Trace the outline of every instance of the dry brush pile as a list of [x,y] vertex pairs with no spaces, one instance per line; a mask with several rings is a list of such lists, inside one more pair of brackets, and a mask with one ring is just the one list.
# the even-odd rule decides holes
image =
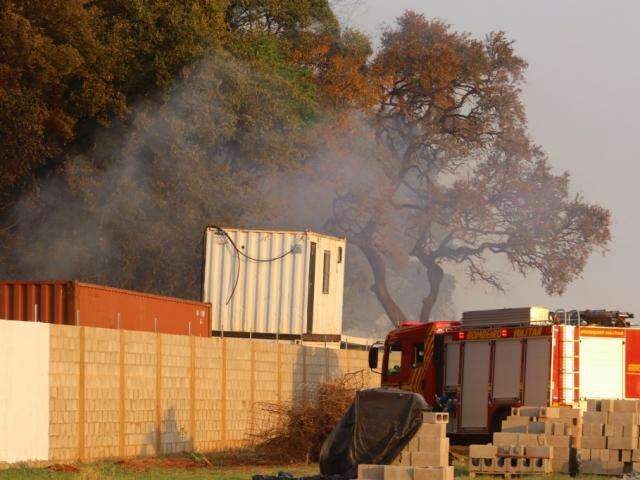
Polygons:
[[266,458],[271,458],[289,462],[312,462],[317,461],[323,443],[352,403],[358,390],[362,389],[364,385],[363,373],[359,371],[324,383],[319,386],[311,399],[305,402],[290,404],[284,404],[267,403],[262,405],[263,411],[273,419],[272,427],[261,433],[256,448],[256,453]]

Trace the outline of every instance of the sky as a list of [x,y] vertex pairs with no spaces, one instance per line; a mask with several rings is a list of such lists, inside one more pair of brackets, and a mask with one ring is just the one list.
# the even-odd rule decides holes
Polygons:
[[612,241],[605,257],[597,254],[591,258],[583,276],[572,283],[562,297],[547,297],[535,274],[525,279],[512,273],[506,264],[503,269],[508,287],[505,295],[480,286],[467,284],[459,274],[456,306],[459,312],[469,309],[535,305],[565,309],[608,308],[635,312],[640,316],[640,289],[636,272],[640,266],[640,215],[637,188],[640,177],[640,53],[637,38],[637,19],[640,14],[640,3],[635,0],[598,1],[590,0],[540,0],[527,2],[512,0],[337,0],[337,9],[344,24],[359,28],[374,38],[402,12],[409,9],[442,19],[460,31],[467,31],[479,37],[491,31],[502,30],[514,41],[517,53],[528,61],[529,67],[523,93],[532,138],[546,150],[557,171],[569,171],[572,176],[573,192],[581,194],[588,200],[605,206],[612,211]]

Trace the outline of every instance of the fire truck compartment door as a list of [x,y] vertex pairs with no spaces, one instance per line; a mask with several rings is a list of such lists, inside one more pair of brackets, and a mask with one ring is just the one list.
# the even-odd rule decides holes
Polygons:
[[457,387],[459,380],[460,349],[460,343],[450,343],[446,344],[445,357],[446,360],[445,365],[445,387]]
[[550,397],[550,385],[551,339],[547,338],[533,339],[527,338],[524,395],[524,405],[539,406],[544,406],[548,404]]
[[625,352],[624,338],[582,337],[580,341],[579,358],[580,398],[624,398]]
[[464,349],[464,358],[461,400],[462,402],[460,424],[461,428],[487,428],[488,404],[487,404],[489,384],[490,360],[490,344],[486,341],[479,341],[477,342],[466,342]]
[[516,340],[499,340],[495,342],[494,363],[494,377],[493,399],[519,399],[520,395],[521,368],[522,352],[522,342],[517,338]]

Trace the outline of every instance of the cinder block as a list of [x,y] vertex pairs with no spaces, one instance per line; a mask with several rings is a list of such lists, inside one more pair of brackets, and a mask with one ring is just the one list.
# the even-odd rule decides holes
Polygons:
[[603,436],[604,432],[605,424],[589,423],[583,423],[582,428],[582,435],[587,436]]
[[410,457],[410,466],[429,467],[443,467],[448,466],[449,454],[448,442],[441,442],[438,449],[435,445],[433,448],[426,450],[422,450],[418,452],[413,452],[409,453]]
[[551,462],[552,471],[554,472],[566,474],[569,473],[569,459],[553,458]]
[[507,472],[518,473],[520,470],[520,465],[521,467],[519,460],[521,459],[514,457],[509,457],[511,458],[506,458],[506,470]]
[[551,461],[550,459],[536,458],[533,462],[532,472],[539,473],[552,473],[552,468]]
[[607,437],[601,436],[589,436],[583,435],[581,438],[581,448],[586,449],[607,449]]
[[497,457],[494,461],[493,470],[495,473],[499,473],[506,472],[507,467],[507,463],[505,457]]
[[613,412],[615,401],[614,399],[603,399],[599,401],[599,410],[605,412]]
[[496,456],[498,452],[498,448],[493,445],[470,445],[469,450],[469,456],[475,458],[492,458]]
[[578,449],[577,452],[577,459],[579,462],[591,460],[591,450],[589,449]]
[[413,468],[406,466],[401,466],[385,465],[383,471],[383,480],[413,480]]
[[[507,424],[506,425],[504,421],[502,422],[502,426],[500,429],[501,432],[510,433],[528,433],[529,431],[527,425],[519,425]],[[526,417],[520,417],[523,418],[528,418]]]
[[410,452],[419,451],[419,439],[418,435],[415,435],[404,448],[403,451]]
[[454,480],[454,466],[446,466],[448,467],[428,468],[418,467],[414,467],[413,472],[413,480]]
[[561,436],[568,435],[567,430],[567,426],[565,423],[561,422],[553,422],[551,423],[552,427],[552,435]]
[[519,457],[520,456],[524,456],[525,448],[525,446],[519,445],[512,445],[509,450],[509,456]]
[[571,449],[566,447],[553,447],[553,453],[554,451],[553,457],[556,458],[564,460],[569,460],[570,456],[570,453]]
[[358,479],[363,480],[384,480],[384,465],[360,464],[362,465],[358,465]]
[[605,464],[605,468],[606,474],[611,475],[622,475],[624,471],[624,463],[619,461],[611,461]]
[[530,458],[552,458],[554,455],[554,451],[555,449],[551,446],[525,446],[525,455]]
[[581,416],[582,411],[578,408],[574,408],[565,406],[561,407],[559,407],[559,414],[560,418],[574,419],[578,420]]
[[587,411],[592,412],[600,411],[599,408],[600,403],[599,400],[595,399],[587,399],[586,403],[587,407]]
[[623,437],[638,437],[639,431],[639,426],[637,425],[623,425],[622,434]]
[[450,446],[448,438],[444,437],[427,437],[420,436],[418,439],[418,447],[417,451],[423,451],[444,450],[448,451]]
[[638,441],[637,437],[607,437],[607,448],[611,450],[616,449],[626,449],[631,450],[638,447]]
[[638,414],[630,412],[614,412],[608,412],[608,421],[607,423],[615,425],[622,425],[629,424],[638,425]]
[[518,439],[516,443],[520,445],[526,446],[531,445],[546,445],[548,444],[546,436],[541,434],[518,434]]
[[617,399],[613,401],[613,412],[626,412],[635,413],[639,412],[638,405],[639,407],[639,403],[637,399]]
[[512,408],[512,416],[533,417],[539,417],[540,413],[541,407],[522,406],[520,407],[516,407]]
[[580,463],[580,474],[607,475],[606,463],[598,459],[592,459],[590,460],[585,460]]
[[549,435],[553,433],[553,423],[546,421],[539,421],[535,422],[530,422],[527,427],[527,433],[536,434],[545,434]]
[[469,471],[481,471],[482,463],[484,459],[483,458],[473,457],[470,453],[469,458]]
[[604,411],[605,412],[599,411],[588,411],[583,413],[583,423],[587,423],[606,424],[608,423],[608,412]]
[[540,407],[539,411],[539,415],[536,415],[540,418],[552,419],[559,418],[560,414],[560,410],[559,407]]
[[493,432],[493,445],[511,445],[518,444],[518,437],[523,434],[504,432]]
[[533,465],[536,459],[528,458],[524,457],[526,458],[520,458],[519,461],[519,472],[522,473],[534,472]]
[[621,437],[622,435],[622,425],[613,425],[612,423],[608,423],[608,424],[604,426],[604,433],[605,437],[617,437],[615,436]]
[[416,435],[417,436],[430,437],[445,437],[446,433],[447,423],[423,423]]
[[507,424],[510,425],[527,425],[531,422],[531,418],[530,417],[522,416],[515,416],[511,415],[513,416],[508,416],[502,423],[503,425]]
[[428,423],[435,424],[442,423],[447,424],[449,421],[449,414],[445,412],[423,412],[423,423]]
[[481,467],[480,469],[482,472],[486,472],[493,473],[496,471],[496,465],[497,457],[493,457],[495,458],[485,458],[479,459]]
[[561,448],[571,448],[571,437],[567,435],[553,435],[548,437],[547,435],[546,440],[548,444],[554,447]]
[[609,457],[610,455],[609,450],[605,449],[592,449],[591,452],[591,460],[598,460],[604,463],[609,461]]

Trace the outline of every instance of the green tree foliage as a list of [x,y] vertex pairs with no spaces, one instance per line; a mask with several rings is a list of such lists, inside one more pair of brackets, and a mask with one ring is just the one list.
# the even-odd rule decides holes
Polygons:
[[99,38],[109,49],[114,85],[129,98],[154,94],[171,85],[184,67],[203,57],[210,50],[220,46],[226,33],[225,12],[228,2],[223,0],[188,0],[184,1],[162,0],[94,0],[92,4],[99,23]]
[[86,8],[82,0],[55,1],[27,0],[16,2],[8,0],[0,3],[0,166],[0,212],[12,204],[24,186],[33,182],[35,172],[53,159],[62,155],[78,135],[97,123],[106,121],[111,114],[121,111],[123,105],[121,96],[112,86],[108,70],[105,66],[106,52],[97,37],[92,10]]

